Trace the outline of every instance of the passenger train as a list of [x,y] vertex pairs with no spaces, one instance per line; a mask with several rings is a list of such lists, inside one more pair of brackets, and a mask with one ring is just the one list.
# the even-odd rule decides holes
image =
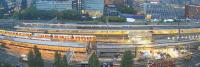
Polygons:
[[[81,53],[86,52],[88,48],[87,49],[87,45],[76,45],[78,44],[72,45],[68,44],[68,42],[73,41],[79,41],[92,42],[96,41],[96,37],[95,36],[85,35],[68,35],[52,34],[35,33],[23,32],[18,32],[12,31],[0,30],[0,36],[3,37],[7,36],[8,37],[13,37],[12,39],[14,40],[0,40],[0,43],[8,46],[13,46],[25,48],[33,48],[36,44],[38,48],[42,50],[55,51],[61,51],[66,52],[64,51],[69,51],[74,50],[72,51],[77,52]],[[26,40],[35,41],[44,43],[45,42],[51,43],[55,43],[54,45],[50,45],[46,44],[47,45],[43,44],[45,45],[38,43],[39,44],[35,43],[27,42]],[[18,40],[24,40],[23,42],[14,41],[17,39]],[[43,40],[47,40],[48,41],[43,41]]]
[[69,35],[55,34],[51,34],[37,33],[22,32],[9,31],[1,30],[0,31],[0,35],[8,36],[13,37],[27,38],[34,39],[46,39],[60,41],[75,41],[88,42],[92,42],[96,41],[96,36],[88,35]]

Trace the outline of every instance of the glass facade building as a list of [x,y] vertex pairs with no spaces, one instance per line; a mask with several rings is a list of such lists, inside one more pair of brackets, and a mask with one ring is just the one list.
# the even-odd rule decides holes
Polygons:
[[169,19],[180,18],[180,19],[184,17],[184,15],[185,11],[183,7],[175,7],[174,5],[170,5],[156,4],[147,3],[145,4],[144,5],[144,11],[145,15],[151,15],[153,19],[164,19],[162,18]]
[[56,10],[60,11],[67,10],[72,10],[72,1],[74,0],[67,0],[65,1],[37,1],[36,4],[36,8],[40,10]]
[[85,11],[83,11],[93,17],[99,17],[103,15],[104,9],[104,0],[84,0],[84,7]]

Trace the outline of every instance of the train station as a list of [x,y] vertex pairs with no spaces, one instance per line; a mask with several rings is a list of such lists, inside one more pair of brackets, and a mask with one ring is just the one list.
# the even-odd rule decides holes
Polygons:
[[[75,63],[84,63],[80,61],[87,61],[88,57],[91,53],[95,51],[100,58],[107,58],[120,57],[123,52],[127,50],[132,50],[133,53],[136,59],[144,59],[148,58],[155,59],[159,59],[169,57],[173,58],[177,58],[190,54],[190,48],[194,48],[193,43],[194,42],[187,42],[188,40],[192,41],[199,40],[200,38],[200,33],[199,35],[200,29],[196,26],[192,26],[193,28],[192,29],[190,25],[179,25],[181,26],[173,25],[155,25],[157,26],[149,25],[144,26],[142,25],[136,25],[138,26],[132,25],[98,25],[76,24],[55,24],[35,23],[22,23],[22,24],[15,26],[16,30],[17,31],[12,31],[0,30],[1,37],[0,35],[1,40],[0,42],[10,48],[11,48],[10,51],[20,56],[21,55],[25,55],[29,51],[27,50],[36,46],[41,50],[42,54],[42,55],[45,59],[49,60],[53,59],[54,51],[59,51],[63,53],[61,54],[66,54],[66,52],[71,52],[70,56],[71,56],[70,62]],[[180,44],[179,41],[183,41]],[[115,60],[117,61],[115,62],[119,61],[121,60]]]

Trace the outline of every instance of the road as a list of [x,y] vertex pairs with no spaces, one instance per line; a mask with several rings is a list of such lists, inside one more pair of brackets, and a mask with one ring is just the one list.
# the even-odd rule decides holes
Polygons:
[[[23,67],[28,67],[26,62],[20,61],[19,57],[16,56],[6,51],[4,51],[0,50],[0,60],[1,62],[5,62],[13,65],[14,66],[19,65]],[[45,66],[46,67],[53,67],[53,66],[52,62],[47,61],[46,60],[44,64]]]
[[179,60],[178,59],[177,66],[178,67],[200,67],[200,53],[197,51],[198,52],[194,53],[191,60],[181,60],[183,59]]
[[15,56],[9,54],[5,51],[0,50],[0,60],[1,62],[5,62],[11,64],[15,66],[18,65],[22,65],[22,63],[21,63],[19,58]]
[[[176,25],[131,25],[123,24],[119,25],[111,24],[110,25],[102,24],[97,25],[95,24],[53,24],[41,23],[24,23],[24,25],[14,27],[17,28],[27,28],[42,29],[70,29],[68,30],[73,29],[73,30],[78,29],[82,29],[97,30],[103,30],[108,28],[110,30],[133,30],[131,29],[140,30],[155,29],[179,29],[177,28],[183,29],[196,28],[200,28],[199,25],[200,24],[190,25],[181,25],[179,26],[175,24]],[[38,25],[36,26],[35,24],[36,24]]]

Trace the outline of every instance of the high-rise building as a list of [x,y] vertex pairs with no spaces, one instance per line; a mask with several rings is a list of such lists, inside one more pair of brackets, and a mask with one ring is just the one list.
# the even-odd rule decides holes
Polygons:
[[74,0],[72,3],[72,9],[73,9],[79,13],[80,14],[82,14],[82,12],[84,8],[84,0]]
[[0,0],[0,5],[1,9],[8,10],[9,9],[8,4],[6,0]]
[[200,0],[160,0],[161,3],[172,4],[200,4]]
[[16,7],[16,0],[0,0],[0,12],[1,18],[3,16],[7,16],[14,12],[14,10]]
[[190,2],[191,4],[200,5],[200,0],[190,0]]
[[21,3],[21,9],[24,9],[28,7],[28,5],[27,0],[22,0]]
[[130,7],[133,6],[133,0],[123,0],[123,4],[126,6]]
[[90,14],[88,15],[94,18],[101,17],[103,15],[104,11],[104,0],[84,0],[84,9],[83,13]]
[[133,4],[134,0],[115,0],[114,3],[115,5],[120,6],[124,5],[125,6],[129,6],[127,7],[133,6]]
[[107,14],[105,15],[114,16],[118,16],[119,15],[119,11],[117,11],[117,9],[115,5],[108,5],[105,13]]
[[75,0],[38,0],[36,3],[36,8],[40,10],[56,10],[60,11],[67,10],[72,10],[72,2]]
[[108,6],[110,4],[110,0],[104,0],[105,6]]
[[161,3],[170,4],[185,4],[186,2],[186,0],[160,0]]
[[196,5],[185,5],[185,16],[186,18],[195,19],[199,19],[200,17],[200,6]]
[[183,7],[177,7],[179,6],[175,7],[172,5],[167,5],[159,4],[145,3],[144,6],[144,14],[147,15],[151,15],[153,19],[169,19],[180,18],[184,18],[184,13],[185,11]]

